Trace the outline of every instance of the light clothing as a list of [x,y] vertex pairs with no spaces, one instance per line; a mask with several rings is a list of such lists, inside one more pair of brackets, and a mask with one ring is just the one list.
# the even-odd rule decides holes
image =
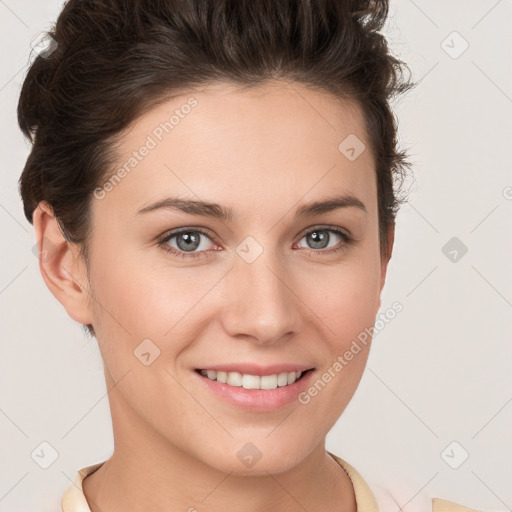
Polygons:
[[[345,471],[351,480],[355,494],[358,512],[399,512],[401,509],[390,493],[381,488],[375,495],[370,488],[357,471],[349,464],[332,453],[327,452]],[[72,484],[69,485],[65,491],[62,498],[62,512],[91,512],[86,499],[83,493],[82,481],[102,465],[106,461],[85,467],[76,472]],[[450,501],[434,498],[432,501],[432,512],[481,512],[474,509],[468,508]]]

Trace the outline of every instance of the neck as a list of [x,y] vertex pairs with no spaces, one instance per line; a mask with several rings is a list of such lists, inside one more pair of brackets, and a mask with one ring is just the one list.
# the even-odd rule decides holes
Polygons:
[[170,443],[143,421],[135,412],[119,402],[117,397],[110,397],[114,429],[115,448],[112,457],[97,470],[83,481],[84,493],[92,512],[141,512],[149,510],[156,512],[167,512],[172,510],[221,512],[276,510],[287,512],[314,510],[356,512],[355,496],[350,479],[343,469],[325,450],[323,442],[314,448],[298,465],[284,472],[245,476],[222,472]]

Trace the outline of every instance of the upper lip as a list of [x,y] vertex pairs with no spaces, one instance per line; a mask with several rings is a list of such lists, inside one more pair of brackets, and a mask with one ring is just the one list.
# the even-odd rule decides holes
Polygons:
[[229,364],[208,365],[199,369],[229,372],[238,372],[242,374],[257,375],[263,376],[277,374],[285,372],[300,371],[302,372],[313,368],[313,365],[294,364],[288,363],[269,365],[265,366],[252,363],[233,363]]

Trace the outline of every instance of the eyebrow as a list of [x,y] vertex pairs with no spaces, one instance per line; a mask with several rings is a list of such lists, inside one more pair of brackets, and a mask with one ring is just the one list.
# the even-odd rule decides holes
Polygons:
[[[189,214],[210,217],[220,219],[226,221],[231,221],[234,217],[234,213],[231,208],[222,206],[216,203],[196,200],[188,200],[175,197],[168,197],[146,206],[137,211],[137,215],[150,212],[161,209],[175,209]],[[314,201],[301,205],[296,211],[296,217],[309,217],[333,211],[344,208],[354,207],[362,211],[366,214],[367,212],[364,203],[354,196],[346,194],[334,196],[320,201]]]

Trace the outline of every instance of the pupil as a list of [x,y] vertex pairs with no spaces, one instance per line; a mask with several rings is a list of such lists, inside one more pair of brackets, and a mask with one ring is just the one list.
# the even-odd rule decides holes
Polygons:
[[[185,232],[180,234],[177,238],[177,244],[181,250],[193,250],[198,248],[199,242],[199,237],[191,233],[193,232]],[[183,247],[180,241],[185,240],[185,244]]]
[[325,248],[326,246],[326,242],[328,242],[328,235],[325,234],[325,231],[314,231],[309,235],[310,241],[312,244],[313,248]]

